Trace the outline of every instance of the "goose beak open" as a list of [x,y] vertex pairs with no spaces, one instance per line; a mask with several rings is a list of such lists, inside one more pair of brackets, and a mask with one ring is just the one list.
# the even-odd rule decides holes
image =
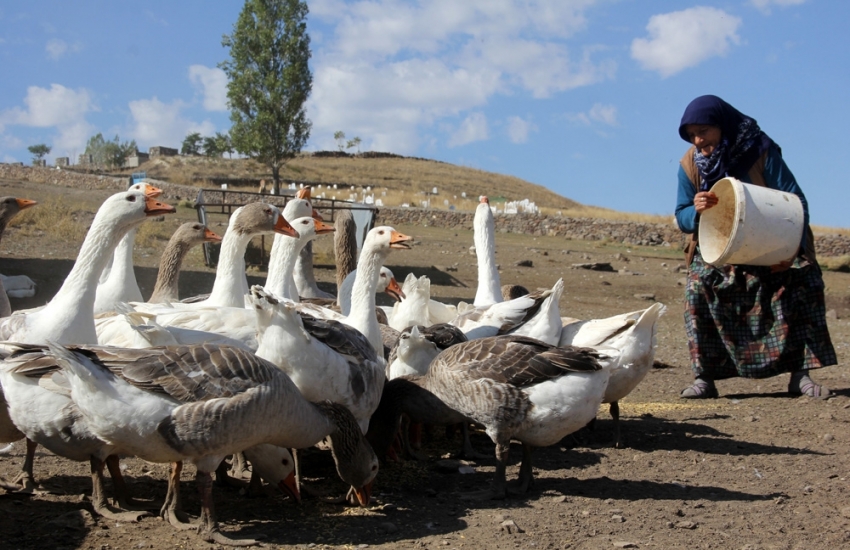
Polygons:
[[359,489],[352,487],[353,492],[356,496],[357,500],[361,507],[367,507],[369,503],[371,498],[372,488],[374,483],[374,479]]
[[274,227],[274,232],[295,238],[297,238],[300,236],[297,232],[285,219],[282,215],[279,215]]
[[334,226],[325,223],[320,219],[316,219],[314,215],[313,221],[314,219],[315,230],[316,234],[324,234],[334,232],[335,230]]
[[23,210],[39,203],[36,201],[28,199],[18,198],[15,199],[19,209]]
[[413,237],[405,235],[397,231],[393,230],[391,234],[390,243],[390,248],[399,249],[410,249],[411,247],[409,243],[414,240]]
[[222,242],[222,237],[217,234],[209,229],[205,227],[204,234],[204,242]]
[[156,216],[169,213],[175,213],[176,211],[175,207],[162,202],[158,201],[151,197],[147,197],[145,204],[145,212],[147,217]]
[[389,295],[396,301],[400,301],[406,297],[402,289],[397,282],[395,278],[391,278],[390,281],[385,290],[385,292]]

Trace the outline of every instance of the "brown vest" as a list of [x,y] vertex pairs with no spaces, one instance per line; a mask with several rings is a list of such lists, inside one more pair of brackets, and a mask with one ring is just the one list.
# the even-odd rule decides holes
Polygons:
[[[695,146],[691,146],[679,162],[697,192],[699,190],[702,179],[694,160]],[[766,183],[763,176],[765,164],[768,152],[766,151],[759,158],[749,170],[748,175],[752,183],[759,186],[766,187]],[[692,262],[698,240],[698,232],[696,231],[689,235],[684,247],[685,256],[688,268]],[[814,242],[814,237],[811,228],[806,227],[806,242],[803,257],[813,263],[816,261]]]

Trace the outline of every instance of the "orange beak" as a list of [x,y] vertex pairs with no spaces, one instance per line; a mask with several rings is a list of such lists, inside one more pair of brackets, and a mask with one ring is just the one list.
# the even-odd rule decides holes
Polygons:
[[398,284],[395,278],[391,278],[389,283],[385,290],[385,292],[389,295],[396,301],[400,301],[406,297],[401,288]]
[[286,478],[280,482],[278,486],[280,490],[292,497],[296,502],[301,503],[300,491],[297,485],[296,478],[293,470]]
[[15,199],[20,210],[23,210],[37,204],[37,201],[32,200],[28,199],[16,198],[18,199]]
[[303,188],[298,190],[296,194],[296,197],[300,199],[305,199],[309,200],[311,197],[311,186],[307,186]]
[[274,227],[274,232],[277,233],[296,238],[300,236],[297,232],[285,219],[282,215],[279,215]]
[[319,220],[323,220],[324,219],[322,215],[314,208],[311,215],[313,218],[314,219]]
[[410,249],[411,247],[409,243],[413,241],[413,237],[408,236],[394,230],[393,230],[391,234],[390,243],[390,248],[401,249]]
[[157,197],[162,194],[162,190],[156,187],[149,184],[144,184],[146,185],[145,194],[148,197]]
[[368,506],[371,496],[372,488],[374,483],[374,479],[359,489],[351,488],[353,489],[359,503],[363,507]]
[[146,197],[145,212],[148,217],[177,212],[176,211],[175,207],[162,202],[158,201],[151,197]]
[[222,242],[222,237],[218,235],[214,232],[207,228],[205,228],[204,233],[204,242]]
[[334,232],[335,230],[334,226],[327,224],[322,221],[318,219],[314,218],[314,222],[316,234],[324,234]]

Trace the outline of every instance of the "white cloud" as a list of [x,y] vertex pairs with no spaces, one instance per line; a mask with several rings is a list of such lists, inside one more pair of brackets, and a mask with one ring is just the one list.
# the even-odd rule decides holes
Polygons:
[[49,58],[53,60],[57,60],[64,56],[65,54],[70,52],[75,53],[81,50],[81,46],[79,43],[69,44],[60,39],[53,38],[48,41],[45,46],[45,50]]
[[135,100],[129,103],[133,124],[130,131],[131,137],[141,146],[163,146],[179,148],[183,140],[189,133],[198,132],[205,136],[213,135],[216,127],[209,121],[198,123],[189,120],[181,116],[181,112],[185,105],[182,101],[176,100],[169,104],[164,103],[154,97],[150,99]]
[[488,139],[488,125],[486,117],[483,113],[475,112],[467,116],[460,126],[450,137],[448,143],[448,147],[454,147]]
[[203,107],[208,111],[227,111],[227,88],[228,80],[224,71],[218,68],[212,68],[197,64],[189,67],[189,76],[190,80],[201,93],[203,96]]
[[719,9],[708,7],[695,7],[681,11],[651,16],[646,28],[649,33],[649,38],[638,38],[633,41],[631,47],[631,54],[645,69],[659,72],[662,77],[667,77],[687,68],[695,66],[712,57],[723,56],[729,52],[731,45],[741,43],[737,32],[742,22],[740,18],[731,15]]
[[751,4],[764,13],[769,14],[771,6],[787,7],[792,6],[801,5],[808,0],[750,0]]
[[510,141],[515,144],[524,143],[528,140],[529,133],[537,130],[537,126],[532,123],[517,116],[510,116],[507,120],[507,131]]
[[18,125],[43,128],[55,128],[57,132],[52,142],[53,154],[58,156],[83,149],[93,127],[86,120],[87,113],[97,110],[92,101],[88,91],[84,89],[73,90],[58,84],[52,84],[49,89],[33,86],[29,87],[24,102],[27,108],[16,107],[0,113],[0,131],[7,125]]
[[579,122],[585,125],[591,125],[595,123],[599,123],[611,126],[617,126],[617,108],[613,105],[604,105],[596,102],[587,112],[568,114],[567,118],[575,122]]
[[[312,0],[311,15],[332,26],[313,53],[314,83],[308,110],[314,124],[312,142],[317,147],[333,148],[332,132],[340,130],[364,137],[363,149],[375,147],[402,153],[414,151],[421,143],[433,143],[435,136],[428,133],[448,126],[439,122],[483,107],[497,94],[544,98],[560,92],[611,78],[617,68],[612,60],[598,59],[605,51],[597,47],[570,44],[575,34],[587,28],[586,10],[600,0],[566,0],[554,3],[548,0],[464,0],[435,0],[412,3],[390,0],[343,2],[336,0]],[[439,135],[439,142],[457,144],[449,130]]]

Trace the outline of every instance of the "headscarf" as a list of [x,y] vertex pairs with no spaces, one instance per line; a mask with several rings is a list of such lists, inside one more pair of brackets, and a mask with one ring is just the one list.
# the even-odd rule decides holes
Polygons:
[[743,114],[719,97],[712,95],[704,95],[693,100],[687,107],[682,117],[679,129],[680,136],[691,144],[685,129],[688,124],[710,125],[719,127],[721,132],[721,141],[710,155],[704,156],[696,149],[694,156],[695,163],[703,179],[702,190],[706,190],[721,178],[729,176],[739,178],[745,175],[754,164],[773,142],[760,128],[754,119]]

